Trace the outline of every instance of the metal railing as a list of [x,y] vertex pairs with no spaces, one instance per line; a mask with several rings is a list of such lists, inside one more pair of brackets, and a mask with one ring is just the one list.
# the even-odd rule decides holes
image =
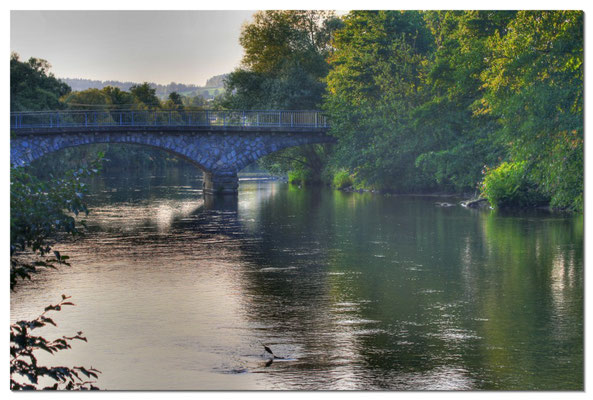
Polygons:
[[112,110],[108,111],[53,111],[31,112],[11,112],[11,129],[93,127],[148,127],[152,126],[169,127],[260,127],[328,128],[329,124],[326,116],[317,111],[291,111],[273,110],[225,111],[203,110],[198,111],[172,110]]

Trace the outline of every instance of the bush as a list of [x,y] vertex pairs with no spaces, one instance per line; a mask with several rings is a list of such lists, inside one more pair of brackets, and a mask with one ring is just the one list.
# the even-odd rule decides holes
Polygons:
[[483,196],[487,198],[491,206],[496,208],[517,207],[532,207],[546,202],[546,198],[542,194],[537,191],[537,187],[529,178],[526,169],[526,164],[524,161],[514,163],[504,162],[494,169],[490,169],[486,168],[484,172],[484,178],[481,184],[481,192]]
[[299,169],[295,170],[288,171],[288,179],[289,183],[297,185],[302,185],[313,182],[313,174],[307,169]]
[[333,176],[332,182],[332,186],[338,189],[342,189],[348,187],[353,186],[353,181],[351,175],[345,170],[341,169],[334,173]]

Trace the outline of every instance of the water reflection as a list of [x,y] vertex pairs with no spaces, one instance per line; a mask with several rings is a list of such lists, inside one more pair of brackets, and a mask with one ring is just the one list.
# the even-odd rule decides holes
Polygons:
[[[307,190],[271,182],[242,182],[238,201],[219,201],[201,197],[201,183],[190,174],[171,177],[103,178],[94,183],[88,235],[79,241],[61,244],[60,250],[72,256],[73,268],[39,276],[12,296],[12,320],[31,316],[62,293],[72,295],[79,306],[58,317],[63,333],[84,329],[90,343],[78,346],[62,360],[77,365],[92,365],[104,371],[100,381],[102,388],[121,389],[578,389],[583,387],[583,271],[582,218],[538,213],[513,215],[434,206],[434,199],[423,197],[391,197],[324,190]],[[263,349],[263,343],[284,359],[271,359]]]

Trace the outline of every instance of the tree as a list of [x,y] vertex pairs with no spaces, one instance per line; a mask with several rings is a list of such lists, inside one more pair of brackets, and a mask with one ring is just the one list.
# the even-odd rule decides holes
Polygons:
[[63,103],[70,109],[77,110],[105,110],[109,109],[110,103],[110,99],[103,90],[92,88],[82,91],[72,92],[62,98]]
[[11,111],[27,111],[52,110],[65,108],[59,99],[71,91],[70,87],[66,84],[56,79],[53,74],[49,72],[51,65],[45,60],[31,57],[27,62],[20,62],[18,53],[12,53],[10,60],[10,103]]
[[188,107],[200,109],[204,107],[207,103],[204,97],[200,95],[197,95],[193,97],[183,97],[184,105]]
[[432,36],[419,12],[379,11],[353,11],[344,18],[345,27],[336,32],[334,41],[335,51],[330,58],[331,69],[327,77],[328,93],[326,97],[325,106],[332,122],[332,132],[339,139],[334,162],[356,176],[357,181],[372,187],[387,188],[402,191],[416,191],[429,188],[432,182],[413,165],[417,157],[424,149],[424,138],[415,135],[410,113],[426,101],[421,79],[433,48]]
[[171,92],[168,97],[168,101],[166,102],[165,106],[167,109],[176,110],[183,110],[184,108],[183,101],[183,97],[176,92]]
[[[328,66],[326,59],[331,51],[330,41],[332,33],[340,26],[339,20],[331,12],[310,10],[304,11],[286,10],[288,11],[262,11],[255,14],[253,22],[243,27],[240,42],[244,49],[245,55],[242,61],[242,67],[230,74],[224,83],[230,108],[280,108],[291,109],[298,108],[314,109],[320,105],[325,86],[322,80],[327,74]],[[306,99],[300,97],[298,93],[307,93]]]
[[111,86],[106,86],[101,90],[107,98],[110,109],[128,109],[133,108],[134,102],[134,97],[131,93],[124,91],[119,88]]
[[136,102],[140,103],[140,108],[154,109],[160,107],[160,102],[156,94],[156,89],[151,88],[149,83],[145,82],[139,85],[134,85],[130,88],[130,92],[135,98]]
[[490,165],[505,157],[505,151],[492,134],[496,129],[496,120],[492,115],[474,113],[475,105],[483,98],[483,84],[479,75],[486,69],[489,52],[486,44],[489,37],[497,32],[503,32],[507,24],[516,14],[512,11],[428,11],[423,16],[435,40],[436,51],[429,60],[427,71],[422,78],[423,89],[427,94],[427,100],[411,114],[416,134],[424,140],[424,150],[416,160],[416,166],[429,175],[439,187],[458,192],[475,189],[477,183],[481,178],[481,171],[485,164]]
[[543,192],[551,197],[551,204],[556,207],[583,210],[583,167],[584,149],[583,100],[584,96],[583,81],[584,76],[583,57],[583,11],[520,11],[506,28],[506,34],[496,33],[488,40],[488,47],[491,52],[487,69],[480,75],[486,90],[483,103],[478,112],[494,115],[502,128],[497,132],[515,162],[525,161],[527,171]]
[[92,88],[81,91],[72,92],[67,95],[62,97],[62,101],[69,109],[92,110],[117,110],[133,108],[136,102],[136,98],[130,93],[112,86],[107,86],[101,89]]
[[[331,12],[310,10],[304,11],[270,11],[256,12],[251,23],[244,26],[239,40],[245,52],[241,67],[230,74],[225,81],[225,93],[221,102],[222,106],[232,109],[316,109],[320,106],[325,88],[324,78],[328,71],[327,57],[331,52],[331,35],[340,26],[340,22]],[[279,171],[283,171],[306,168],[313,180],[319,180],[327,155],[327,146],[316,145],[284,150],[269,156],[261,162],[268,166],[275,165]]]

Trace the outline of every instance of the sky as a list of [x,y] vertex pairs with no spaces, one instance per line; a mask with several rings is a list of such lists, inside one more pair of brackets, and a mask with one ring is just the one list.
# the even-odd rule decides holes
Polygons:
[[10,48],[24,60],[33,57],[45,59],[53,66],[51,70],[57,78],[82,78],[98,80],[113,80],[139,82],[145,81],[166,84],[172,82],[202,85],[212,76],[230,72],[239,65],[243,52],[239,42],[242,23],[249,22],[254,11],[10,11]]

